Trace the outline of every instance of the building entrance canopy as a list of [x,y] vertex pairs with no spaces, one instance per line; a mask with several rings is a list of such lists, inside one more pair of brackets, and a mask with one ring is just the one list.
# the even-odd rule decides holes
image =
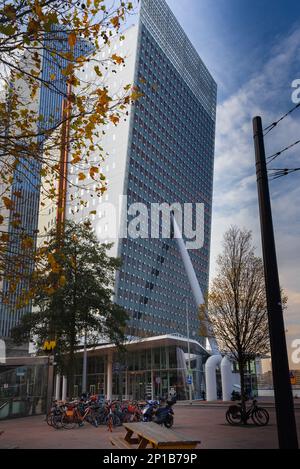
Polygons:
[[[178,399],[188,399],[190,385],[192,389],[193,399],[200,399],[204,388],[204,364],[209,356],[208,352],[196,340],[190,340],[190,354],[191,370],[188,369],[188,340],[180,335],[165,335],[141,339],[134,339],[125,343],[125,353],[120,353],[114,344],[105,344],[88,350],[87,391],[94,393],[101,394],[108,399],[116,398],[129,399],[138,399],[165,397],[174,389]],[[82,374],[83,352],[82,350],[78,352],[74,394],[80,394],[82,390]]]

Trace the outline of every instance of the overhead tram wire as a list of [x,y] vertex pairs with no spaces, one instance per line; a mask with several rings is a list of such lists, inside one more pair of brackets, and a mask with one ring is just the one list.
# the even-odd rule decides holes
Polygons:
[[264,129],[264,136],[265,136],[270,132],[282,121],[291,114],[298,108],[300,107],[300,101],[298,104],[291,109],[285,114],[276,121],[271,124]]
[[270,173],[272,170],[273,174],[271,174],[271,180],[279,179],[280,178],[288,175],[295,172],[300,171],[300,168],[277,168],[279,169],[273,168],[275,169],[269,169]]
[[[272,172],[270,180],[278,179],[289,174],[300,171],[300,168],[271,168],[267,171]],[[271,124],[264,129],[264,137],[276,127],[281,122],[287,117],[300,107],[300,102],[291,109],[276,121]],[[266,158],[268,165],[278,158],[282,154],[299,144],[300,140],[298,140],[293,143],[279,151],[273,154]]]
[[297,140],[297,141],[281,150],[278,152],[268,157],[267,156],[268,163],[266,164],[268,164],[272,163],[275,159],[283,153],[287,151],[300,143],[300,140]]

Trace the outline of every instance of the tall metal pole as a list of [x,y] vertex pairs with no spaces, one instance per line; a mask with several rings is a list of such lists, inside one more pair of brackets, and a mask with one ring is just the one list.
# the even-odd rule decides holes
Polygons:
[[289,367],[282,306],[274,234],[270,198],[264,142],[262,123],[261,117],[255,117],[253,121],[254,141],[255,149],[257,181],[260,217],[262,245],[264,264],[267,304],[269,324],[274,389],[279,445],[280,449],[298,449],[298,444],[293,399],[289,374]]
[[48,358],[48,369],[47,388],[47,402],[46,413],[48,412],[51,407],[52,403],[53,395],[54,373],[54,355],[50,355]]
[[87,391],[87,338],[86,329],[85,327],[84,334],[84,344],[83,359],[83,363],[82,382],[82,393],[86,393]]
[[[188,374],[189,380],[192,375],[191,367],[191,363],[190,344],[190,340],[189,321],[188,300],[186,297],[186,299],[186,315],[187,331],[188,351]],[[192,403],[192,384],[190,383],[188,384],[189,388],[189,399],[191,405]]]

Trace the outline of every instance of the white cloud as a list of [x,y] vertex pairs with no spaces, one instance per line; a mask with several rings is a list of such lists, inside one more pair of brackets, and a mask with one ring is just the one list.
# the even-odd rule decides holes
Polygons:
[[[294,106],[291,100],[292,89],[291,84],[295,77],[295,64],[300,64],[300,28],[274,46],[269,59],[262,68],[253,76],[235,93],[218,106],[215,169],[215,184],[214,197],[211,266],[211,278],[215,275],[215,257],[221,252],[223,235],[230,225],[235,224],[252,230],[255,244],[260,252],[260,235],[252,131],[252,118],[256,115],[262,115],[265,126]],[[300,224],[299,203],[300,197],[299,178],[295,174],[271,183],[272,203],[281,282],[290,297],[289,309],[286,315],[286,320],[289,331],[300,331],[300,295],[299,290],[300,268]],[[272,131],[266,139],[266,154],[271,154],[300,138],[299,127],[300,120],[299,110],[283,121],[277,129]],[[272,167],[300,166],[300,145],[293,150],[283,155],[274,163]]]

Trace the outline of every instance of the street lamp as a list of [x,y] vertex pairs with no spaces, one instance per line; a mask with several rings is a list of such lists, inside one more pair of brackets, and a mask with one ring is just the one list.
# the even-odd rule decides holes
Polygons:
[[82,394],[86,393],[87,391],[87,331],[85,326],[84,331],[84,342],[83,359],[83,363],[82,382]]
[[188,353],[188,376],[189,396],[189,401],[191,405],[192,403],[192,378],[191,363],[190,344],[190,340],[189,321],[188,300],[188,298],[186,298],[186,317],[187,333]]

